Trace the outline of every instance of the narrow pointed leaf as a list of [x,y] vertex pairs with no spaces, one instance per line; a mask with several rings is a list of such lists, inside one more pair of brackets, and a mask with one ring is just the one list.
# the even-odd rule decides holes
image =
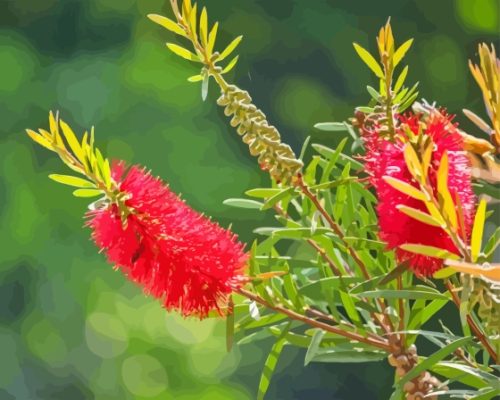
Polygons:
[[477,209],[474,221],[471,238],[471,257],[473,262],[475,262],[479,256],[482,240],[483,234],[486,215],[486,199],[482,198]]
[[215,44],[217,34],[218,26],[218,22],[216,22],[213,26],[209,34],[208,39],[207,48],[207,52],[209,55],[210,56],[212,55]]
[[208,93],[209,80],[209,76],[207,73],[203,79],[201,89],[201,96],[203,101],[205,101],[207,97]]
[[224,50],[217,59],[217,61],[221,61],[223,60],[232,53],[241,41],[243,37],[243,36],[239,35],[241,36],[236,37]]
[[223,201],[223,204],[226,205],[239,208],[258,209],[260,209],[263,205],[263,203],[253,200],[247,199],[231,198]]
[[206,46],[208,41],[208,19],[206,7],[203,7],[200,17],[200,28],[199,26],[200,33],[200,37],[203,45]]
[[187,36],[185,32],[177,23],[170,19],[166,17],[156,14],[148,14],[148,18],[152,21],[158,24],[174,33],[175,33],[184,37],[188,37]]
[[438,170],[437,177],[437,184],[438,192],[442,199],[442,206],[444,210],[444,213],[454,229],[457,229],[458,225],[458,221],[454,202],[448,187],[448,173],[449,169],[448,156],[446,150],[442,156]]
[[382,79],[384,78],[384,74],[381,67],[380,66],[373,56],[365,49],[356,43],[353,43],[355,50],[359,56],[365,63],[375,74],[378,77]]
[[499,282],[500,284],[500,264],[487,264],[486,266],[460,261],[447,260],[445,263],[451,268],[455,271],[468,274],[477,277],[483,277],[492,281]]
[[95,188],[95,185],[91,182],[87,180],[78,177],[66,175],[52,174],[48,176],[50,177],[49,178],[59,183],[61,183],[70,186],[82,188]]
[[457,260],[461,258],[459,256],[444,249],[436,248],[438,247],[429,246],[418,244],[404,244],[399,247],[403,250],[422,255],[432,257],[443,259],[448,259]]
[[346,123],[342,122],[326,122],[322,123],[315,123],[314,128],[324,131],[345,131],[348,129]]
[[402,59],[411,46],[413,42],[413,39],[409,39],[400,46],[395,52],[393,58],[393,63],[394,67],[396,67]]
[[289,331],[290,323],[282,332],[273,346],[272,345],[271,351],[267,358],[265,362],[264,367],[259,384],[258,391],[257,400],[264,400],[265,395],[269,387],[271,379],[277,364],[280,355],[286,343],[286,335]]
[[383,179],[385,182],[397,190],[415,199],[423,201],[427,201],[426,195],[418,189],[411,185],[405,182],[393,177],[388,176],[384,176]]
[[77,139],[75,134],[67,123],[62,120],[59,121],[63,133],[65,138],[68,143],[69,146],[72,151],[81,162],[83,158],[83,152],[79,143],[78,139]]
[[401,88],[402,88],[408,72],[409,67],[407,66],[406,65],[398,77],[394,86],[394,89],[393,89],[395,93],[398,93]]
[[198,56],[193,53],[190,51],[176,44],[171,43],[167,43],[166,46],[175,54],[190,61],[201,62]]
[[102,195],[104,193],[100,190],[94,189],[78,189],[73,192],[73,194],[74,196],[79,197],[93,197]]
[[204,79],[202,75],[194,75],[188,78],[189,83],[190,82],[198,82],[203,80]]
[[307,366],[313,359],[319,349],[322,340],[326,332],[320,329],[315,330],[315,331],[309,346],[306,353],[304,361],[304,365]]
[[417,377],[420,373],[425,371],[432,367],[459,348],[470,342],[473,339],[470,337],[465,337],[456,340],[450,343],[444,347],[440,349],[424,360],[420,362],[413,368],[397,383],[400,388],[407,382]]
[[395,208],[414,219],[421,222],[432,226],[441,227],[441,223],[430,215],[417,209],[403,205],[399,205]]
[[237,63],[239,58],[239,55],[238,55],[234,57],[222,71],[221,74],[225,74],[231,71]]
[[52,151],[54,151],[55,150],[52,144],[45,138],[33,130],[27,129],[26,131],[28,135],[29,135],[31,139],[40,145]]

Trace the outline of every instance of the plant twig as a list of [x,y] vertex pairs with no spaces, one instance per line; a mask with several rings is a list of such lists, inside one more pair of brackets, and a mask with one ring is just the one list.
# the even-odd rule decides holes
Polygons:
[[[467,315],[466,319],[469,326],[472,331],[477,338],[483,345],[492,359],[495,364],[498,363],[498,356],[495,351],[491,344],[490,344],[488,339],[476,324],[470,315]],[[456,306],[460,309],[460,299],[456,293],[455,288],[452,283],[447,279],[445,283],[448,290],[452,297],[452,299]]]

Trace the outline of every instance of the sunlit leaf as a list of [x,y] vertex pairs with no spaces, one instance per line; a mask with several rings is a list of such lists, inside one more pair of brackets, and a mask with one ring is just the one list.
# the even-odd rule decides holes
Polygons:
[[486,199],[482,198],[477,209],[474,221],[471,238],[471,257],[473,262],[475,262],[479,256],[482,240],[483,234],[486,215]]
[[100,190],[94,189],[78,189],[73,192],[73,194],[74,196],[79,197],[93,197],[102,195],[104,193]]
[[200,37],[203,45],[206,46],[208,41],[208,19],[206,7],[203,7],[200,17],[200,24],[199,29],[200,33]]
[[29,135],[31,139],[40,145],[52,151],[54,151],[55,150],[52,144],[45,138],[41,135],[34,131],[29,129],[26,130],[26,131],[28,135]]
[[385,182],[397,190],[417,200],[426,201],[427,199],[426,195],[418,189],[411,185],[405,182],[393,177],[388,176],[384,176],[383,179]]
[[412,176],[418,181],[420,181],[422,174],[422,167],[419,160],[417,155],[414,149],[410,143],[407,143],[404,148],[404,158],[408,169]]
[[395,52],[393,58],[393,63],[394,67],[396,67],[402,59],[411,46],[413,42],[413,39],[409,39],[400,46]]
[[492,264],[480,265],[466,262],[462,261],[446,260],[445,263],[447,265],[455,271],[471,275],[477,277],[482,277],[492,281],[499,282],[500,284],[500,264]]
[[457,255],[448,251],[449,250],[441,249],[436,247],[418,244],[404,244],[399,247],[403,250],[422,255],[432,257],[443,259],[448,259],[457,260],[461,258]]
[[237,63],[239,58],[239,55],[238,55],[234,57],[222,71],[221,74],[225,74],[231,71]]
[[384,74],[381,67],[380,66],[372,55],[365,49],[356,43],[352,43],[356,51],[359,56],[365,63],[375,74],[378,77],[382,79],[384,78]]
[[393,89],[395,93],[398,93],[399,91],[402,87],[406,78],[408,71],[409,67],[407,66],[406,65],[396,80],[396,82]]
[[173,32],[182,36],[187,37],[187,36],[185,32],[177,23],[170,19],[166,17],[160,15],[154,14],[148,14],[147,17],[154,22]]
[[420,210],[410,207],[402,205],[395,206],[398,210],[414,219],[428,225],[434,226],[441,227],[441,222],[430,215]]
[[448,220],[451,224],[454,229],[458,229],[458,221],[454,202],[448,187],[448,156],[446,150],[442,156],[438,170],[437,177],[437,183],[438,193],[442,200],[442,206],[444,210],[444,213]]
[[51,174],[49,178],[59,183],[75,187],[86,188],[93,188],[95,187],[94,183],[82,178],[67,175]]
[[217,32],[218,28],[218,22],[216,22],[213,26],[209,34],[208,39],[207,48],[207,52],[209,55],[210,56],[212,55],[216,39]]
[[201,75],[194,75],[190,77],[187,80],[190,82],[198,82],[203,80],[205,78]]
[[166,46],[175,54],[190,61],[201,62],[198,56],[193,53],[190,51],[176,44],[171,43],[167,43]]
[[232,53],[241,41],[243,37],[241,34],[240,36],[236,37],[224,50],[217,59],[217,61],[221,61],[223,60]]

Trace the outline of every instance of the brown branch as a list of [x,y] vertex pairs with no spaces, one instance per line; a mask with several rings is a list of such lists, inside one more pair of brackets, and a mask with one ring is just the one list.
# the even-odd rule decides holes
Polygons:
[[285,315],[294,320],[300,321],[306,324],[343,337],[381,349],[387,352],[392,351],[388,341],[381,338],[376,340],[370,337],[366,337],[356,333],[344,330],[340,328],[308,317],[304,315],[288,309],[280,305],[271,304],[259,296],[245,289],[238,289],[238,293],[245,297],[258,303],[268,308]]

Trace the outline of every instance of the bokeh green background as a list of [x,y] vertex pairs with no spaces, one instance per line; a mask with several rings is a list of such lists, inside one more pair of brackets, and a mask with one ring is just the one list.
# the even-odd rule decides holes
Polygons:
[[[146,13],[168,13],[167,0],[1,0],[0,11],[0,399],[254,399],[260,372],[271,343],[263,340],[225,353],[223,323],[212,320],[199,322],[168,314],[110,267],[88,239],[90,231],[82,228],[87,201],[73,198],[68,189],[47,179],[47,174],[66,172],[55,155],[35,146],[23,132],[24,128],[46,127],[48,109],[56,110],[80,132],[95,124],[98,144],[111,157],[146,165],[163,178],[194,207],[209,214],[226,227],[229,223],[245,242],[253,240],[252,230],[270,216],[228,208],[221,203],[227,197],[239,197],[248,188],[267,184],[267,178],[258,169],[214,102],[218,92],[212,86],[207,103],[201,103],[199,85],[187,83],[186,78],[197,72],[195,67],[169,53],[162,44],[173,36],[145,19]],[[296,151],[305,137],[334,146],[341,136],[314,131],[311,126],[317,121],[342,120],[350,115],[353,106],[367,102],[366,85],[375,81],[351,48],[354,40],[374,50],[374,34],[390,15],[398,41],[414,36],[417,40],[408,58],[410,66],[409,80],[420,81],[421,94],[457,113],[465,106],[484,116],[478,91],[468,73],[466,59],[475,55],[478,41],[497,41],[499,32],[498,1],[490,0],[354,1],[350,0],[205,0],[211,18],[222,22],[221,42],[243,33],[240,62],[233,75],[237,83],[248,89]],[[287,349],[279,363],[268,399],[387,399],[393,372],[385,363],[358,365],[316,364],[303,368],[303,352]],[[472,130],[460,114],[456,119]]]

